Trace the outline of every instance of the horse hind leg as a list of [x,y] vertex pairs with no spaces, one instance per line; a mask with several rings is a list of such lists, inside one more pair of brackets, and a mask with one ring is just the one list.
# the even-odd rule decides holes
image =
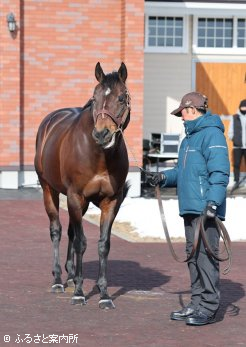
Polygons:
[[59,218],[59,193],[54,190],[44,181],[40,180],[41,185],[43,189],[43,195],[45,208],[50,221],[50,236],[53,246],[53,266],[52,273],[54,277],[54,281],[51,290],[53,292],[64,292],[64,288],[61,277],[62,272],[60,264],[59,246],[61,238],[62,228]]

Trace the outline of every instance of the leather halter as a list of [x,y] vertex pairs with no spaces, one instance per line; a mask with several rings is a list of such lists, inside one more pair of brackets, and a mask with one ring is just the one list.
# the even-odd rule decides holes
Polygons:
[[128,115],[129,115],[131,108],[130,99],[131,101],[130,95],[128,90],[126,88],[126,98],[127,96],[126,103],[126,108],[123,113],[124,114],[116,116],[107,109],[105,108],[106,100],[104,101],[103,108],[100,110],[98,112],[94,117],[94,123],[96,123],[99,116],[100,115],[102,115],[102,118],[105,118],[105,116],[109,116],[112,120],[118,127],[118,128],[123,127]]

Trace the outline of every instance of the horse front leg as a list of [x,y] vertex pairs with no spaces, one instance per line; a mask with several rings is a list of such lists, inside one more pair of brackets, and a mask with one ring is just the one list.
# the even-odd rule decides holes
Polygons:
[[[66,283],[67,288],[68,287],[73,287],[74,285],[75,270],[74,259],[74,239],[75,233],[73,225],[74,224],[70,222],[72,221],[69,221],[68,232],[68,243],[67,254],[67,258],[66,262],[65,267],[66,270],[68,275]],[[82,216],[85,214],[88,208],[89,205],[90,204],[85,202],[83,205],[82,212]]]
[[74,283],[75,272],[74,257],[74,235],[75,235],[73,226],[71,222],[69,222],[68,233],[68,241],[67,258],[65,266],[68,276],[66,282],[67,287],[73,287]]
[[[82,209],[81,205],[83,204],[83,199],[74,194],[69,196],[68,197],[68,208],[70,219],[70,227],[74,234],[73,243],[71,251],[75,253],[75,272],[73,280],[75,285],[74,294],[71,302],[74,306],[74,304],[82,304],[82,305],[86,304],[86,299],[82,289],[83,280],[82,271],[82,263],[83,255],[86,249],[87,243],[86,238],[83,231],[82,222]],[[70,261],[70,266],[74,265],[73,264],[73,257],[71,257]],[[67,265],[69,264],[67,261]],[[68,253],[69,255],[69,248]]]
[[53,246],[53,252],[54,256],[53,261],[53,266],[52,273],[54,277],[54,282],[51,289],[52,292],[64,292],[64,288],[61,277],[62,272],[60,264],[59,246],[60,244],[62,229],[61,224],[59,218],[59,193],[55,191],[44,181],[40,179],[40,181],[43,191],[43,196],[45,208],[50,221],[50,236]]
[[107,288],[107,273],[108,257],[110,249],[111,228],[114,220],[119,209],[120,204],[117,200],[111,201],[107,199],[100,204],[101,213],[100,226],[100,238],[98,242],[99,266],[99,273],[98,277],[97,284],[100,294],[99,307],[102,309],[111,309],[116,308],[111,298],[108,293]]

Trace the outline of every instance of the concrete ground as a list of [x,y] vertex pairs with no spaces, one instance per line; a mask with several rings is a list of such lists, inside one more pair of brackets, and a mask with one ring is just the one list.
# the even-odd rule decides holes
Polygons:
[[[183,322],[176,322],[169,319],[170,312],[189,302],[189,280],[186,265],[174,262],[165,243],[153,243],[129,242],[113,235],[109,259],[108,280],[109,291],[114,300],[116,310],[104,311],[98,308],[99,294],[94,290],[98,267],[97,244],[99,234],[98,227],[85,221],[84,226],[88,244],[84,259],[84,289],[89,301],[86,306],[72,306],[70,302],[72,291],[68,290],[63,294],[50,294],[52,279],[51,269],[52,263],[52,250],[48,227],[48,219],[44,210],[40,191],[25,189],[17,191],[0,191],[0,224],[1,232],[0,255],[1,273],[0,296],[0,346],[68,346],[73,345],[89,347],[187,347],[208,346],[225,347],[246,346],[246,303],[245,296],[246,274],[244,269],[246,261],[246,243],[232,243],[233,260],[231,272],[227,276],[221,275],[221,305],[217,317],[217,323],[201,327],[189,327]],[[66,231],[68,223],[67,211],[61,210],[61,219],[63,226],[63,234],[61,244],[61,261],[65,264],[67,240]],[[175,243],[175,250],[180,256],[184,254],[184,243]],[[226,264],[221,264],[222,270]],[[66,279],[64,269],[63,278]]]

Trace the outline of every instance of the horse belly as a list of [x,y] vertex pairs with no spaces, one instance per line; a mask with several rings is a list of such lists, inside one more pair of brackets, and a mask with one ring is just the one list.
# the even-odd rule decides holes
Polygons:
[[59,140],[55,141],[53,138],[52,141],[48,138],[46,145],[43,150],[42,154],[41,163],[41,178],[47,182],[50,186],[58,192],[60,192],[64,194],[66,194],[66,189],[63,183],[62,182],[60,166],[59,149]]

